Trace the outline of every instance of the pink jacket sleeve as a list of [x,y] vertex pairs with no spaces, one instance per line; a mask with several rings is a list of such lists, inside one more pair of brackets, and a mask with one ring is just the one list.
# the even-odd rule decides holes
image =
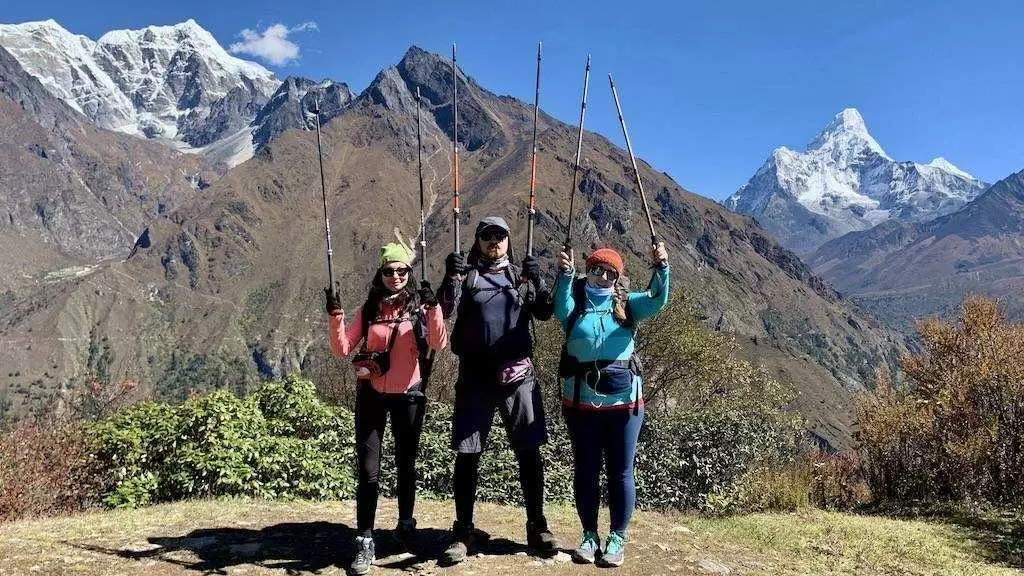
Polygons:
[[424,306],[423,308],[427,323],[427,341],[428,345],[431,349],[438,350],[442,349],[448,344],[448,337],[442,309],[440,305],[436,305],[430,307]]
[[346,329],[344,314],[331,314],[329,317],[329,339],[331,352],[334,357],[343,357],[347,356],[357,347],[363,336],[362,329],[361,308],[359,308],[356,313],[352,323]]

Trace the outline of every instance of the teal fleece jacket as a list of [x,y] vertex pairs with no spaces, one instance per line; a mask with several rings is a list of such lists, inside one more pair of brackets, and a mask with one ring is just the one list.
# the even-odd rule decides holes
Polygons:
[[[612,316],[612,297],[584,292],[587,300],[571,334],[567,334],[567,347],[569,354],[582,362],[601,360],[628,360],[634,352],[634,334],[632,329],[622,327]],[[635,323],[654,315],[666,305],[669,296],[670,270],[668,266],[654,269],[649,289],[642,292],[629,292],[628,305]],[[622,409],[633,408],[643,397],[641,376],[637,375],[633,379],[633,389],[627,393],[602,395],[585,384],[581,384],[579,409]],[[559,274],[554,293],[554,312],[564,330],[569,316],[574,308],[572,286],[575,275],[575,270]],[[575,378],[565,378],[562,382],[562,400],[564,405],[574,406]]]

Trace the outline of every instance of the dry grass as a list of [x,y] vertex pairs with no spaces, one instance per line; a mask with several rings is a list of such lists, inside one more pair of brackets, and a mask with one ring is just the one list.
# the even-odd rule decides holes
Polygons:
[[[354,514],[352,502],[291,503],[233,500],[184,502],[139,510],[96,513],[67,518],[18,522],[0,527],[0,574],[76,574],[94,576],[113,574],[177,575],[184,574],[297,574],[340,573],[348,558]],[[925,522],[812,511],[798,514],[763,514],[717,519],[639,512],[635,515],[622,574],[699,574],[714,563],[728,567],[732,574],[1019,574],[1024,560],[1019,554],[1021,519]],[[440,568],[434,560],[444,547],[452,512],[451,501],[421,501],[418,506],[420,525],[416,556],[395,553],[383,531],[377,541],[383,555],[373,572],[460,575],[516,573],[527,570],[532,574],[596,574],[603,569],[571,564],[565,556],[544,560],[525,554],[522,510],[480,503],[476,524],[492,536],[481,548],[484,553],[457,567]],[[555,505],[548,510],[551,527],[567,546],[574,544],[579,530],[574,509]],[[378,526],[389,527],[395,522],[394,501],[383,501]]]

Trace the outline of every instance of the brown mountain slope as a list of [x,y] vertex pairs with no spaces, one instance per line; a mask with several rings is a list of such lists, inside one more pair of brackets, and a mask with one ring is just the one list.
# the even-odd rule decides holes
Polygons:
[[128,253],[141,229],[151,220],[193,196],[213,177],[198,157],[185,155],[158,144],[95,128],[86,119],[47,92],[37,80],[26,73],[9,53],[0,47],[0,132],[6,136],[0,141],[0,196],[3,207],[0,219],[0,237],[6,246],[21,247],[25,250],[9,251],[0,258],[1,270],[15,272],[4,279],[0,287],[10,289],[27,285],[25,275],[33,278],[62,265],[85,264]]
[[958,212],[925,223],[911,224],[885,223],[871,230],[848,235],[825,244],[808,261],[815,269],[845,292],[849,292],[863,308],[894,327],[909,330],[915,318],[955,311],[967,293],[985,293],[1003,300],[1009,314],[1017,319],[1024,317],[1024,171],[1020,171],[995,184]]
[[[215,381],[252,379],[257,369],[269,375],[313,364],[325,351],[321,288],[326,281],[322,214],[314,134],[289,131],[273,141],[253,160],[233,170],[204,194],[148,228],[151,244],[126,261],[64,286],[71,295],[53,319],[29,313],[16,328],[23,334],[68,317],[96,318],[90,291],[113,290],[129,304],[115,307],[91,330],[68,331],[64,337],[94,342],[109,334],[113,371],[154,384],[165,395],[172,375]],[[667,176],[641,164],[660,235],[669,246],[676,282],[706,311],[709,325],[735,333],[751,354],[801,389],[800,405],[819,434],[837,443],[849,442],[849,396],[898,345],[887,334],[856,315],[792,253],[776,245],[752,219],[733,214],[711,201],[683,190]],[[413,48],[398,66],[385,70],[353,104],[324,128],[325,163],[336,265],[348,308],[358,304],[379,245],[397,237],[408,240],[418,233],[418,206],[413,89],[418,84],[425,97],[424,170],[430,217],[427,225],[429,278],[438,281],[442,256],[451,250],[450,168],[450,70],[441,58]],[[460,166],[464,208],[464,249],[477,219],[499,213],[512,222],[516,251],[523,250],[529,174],[531,108],[513,98],[496,96],[460,75],[460,139],[465,147]],[[646,282],[647,269],[641,264],[649,239],[624,152],[599,135],[587,134],[583,145],[584,171],[576,203],[573,243],[583,252],[606,242],[623,251],[638,283]],[[564,238],[576,130],[542,114],[539,139],[537,248],[547,266]],[[85,359],[85,343],[77,354]]]
[[[0,326],[0,365],[5,378],[0,379],[0,408],[45,396],[69,376],[81,373],[82,343],[75,334],[90,334],[108,309],[117,305],[102,289],[79,293],[73,290],[102,260],[125,258],[148,222],[197,194],[215,176],[198,157],[182,154],[162,145],[94,128],[85,118],[49,94],[36,79],[25,72],[10,54],[0,47],[0,146]],[[23,400],[11,400],[17,388]],[[70,301],[85,303],[69,308]]]

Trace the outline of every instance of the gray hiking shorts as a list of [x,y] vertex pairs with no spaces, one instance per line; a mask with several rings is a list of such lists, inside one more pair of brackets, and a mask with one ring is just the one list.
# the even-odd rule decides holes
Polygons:
[[479,453],[484,450],[496,410],[500,415],[512,448],[517,451],[533,449],[545,444],[548,438],[540,388],[535,378],[533,374],[520,382],[499,385],[485,379],[475,381],[461,377],[456,386],[455,410],[453,416],[453,429],[452,448],[460,453]]

